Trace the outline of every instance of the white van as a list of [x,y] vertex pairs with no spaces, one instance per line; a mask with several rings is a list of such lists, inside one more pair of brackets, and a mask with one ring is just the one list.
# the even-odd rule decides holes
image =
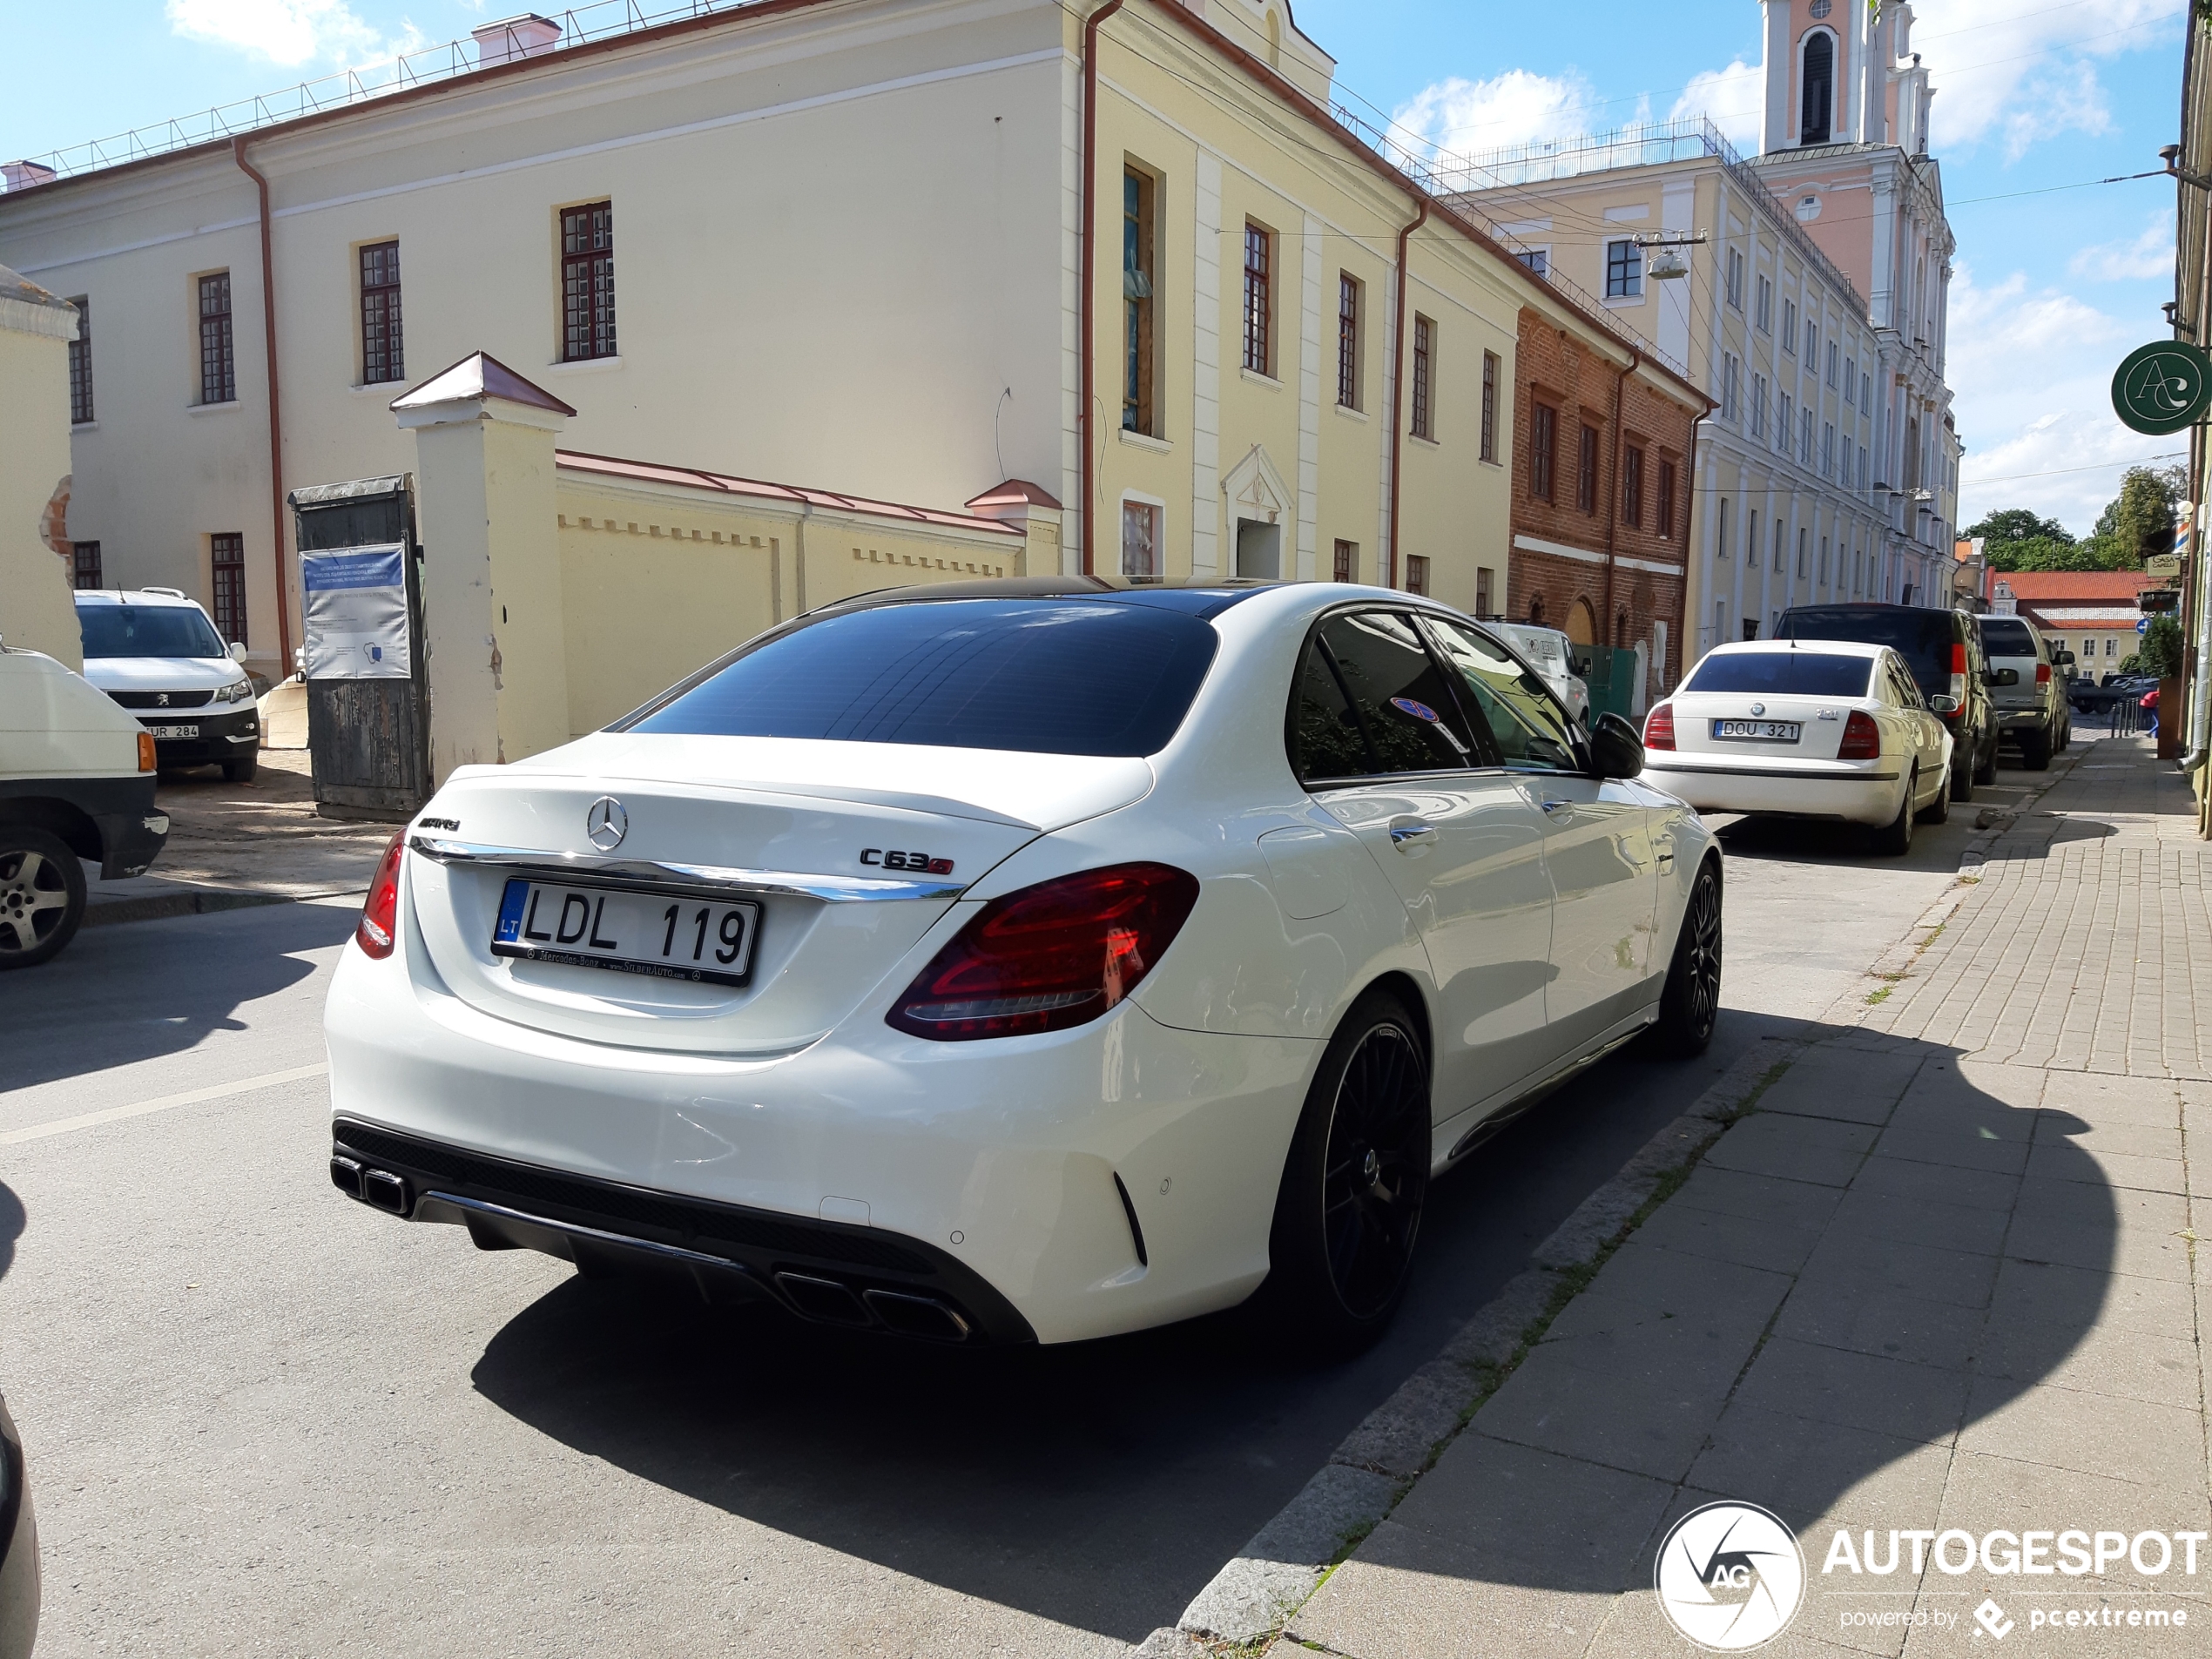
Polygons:
[[82,860],[98,865],[105,879],[141,875],[158,855],[170,829],[170,819],[154,807],[157,759],[154,738],[109,697],[50,657],[0,644],[0,969],[33,966],[51,959],[67,945],[83,919],[88,897]]
[[162,770],[217,764],[231,783],[251,783],[256,773],[261,731],[254,686],[238,662],[246,653],[242,643],[225,644],[203,608],[176,589],[155,588],[129,590],[80,590],[74,596],[83,643],[85,678],[136,716],[154,738]]
[[1588,683],[1573,671],[1568,638],[1562,631],[1539,624],[1494,622],[1484,624],[1514,647],[1553,690],[1587,731],[1590,722]]

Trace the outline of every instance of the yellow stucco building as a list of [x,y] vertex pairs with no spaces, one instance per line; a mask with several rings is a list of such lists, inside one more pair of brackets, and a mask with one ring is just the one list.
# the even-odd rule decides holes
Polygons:
[[[1478,570],[1506,567],[1516,327],[1524,306],[1618,365],[1635,355],[1599,315],[1530,273],[1333,117],[1331,62],[1276,0],[767,0],[651,27],[565,34],[577,14],[505,21],[335,107],[112,165],[91,150],[11,165],[0,202],[0,256],[87,314],[71,528],[109,585],[173,584],[202,599],[266,671],[299,640],[287,490],[409,469],[415,455],[388,408],[401,392],[481,350],[574,408],[563,448],[992,519],[1018,506],[1023,570],[1381,580],[1475,606]],[[651,642],[651,616],[718,590],[713,571],[626,580],[630,543],[564,527],[591,579],[596,628]],[[760,582],[772,617],[830,595],[783,542]],[[697,627],[624,679],[667,681],[697,664]],[[1704,402],[1662,366],[1635,371],[1694,409]],[[686,556],[752,559],[750,529],[742,552],[708,539]],[[619,700],[613,687],[577,693],[580,710]],[[732,614],[726,644],[754,624]]]

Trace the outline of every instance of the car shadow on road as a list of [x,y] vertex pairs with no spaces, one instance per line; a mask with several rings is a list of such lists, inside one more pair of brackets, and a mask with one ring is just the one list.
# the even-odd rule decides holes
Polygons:
[[[485,1398],[554,1440],[748,1520],[961,1592],[1133,1642],[1173,1621],[1216,1570],[1287,1501],[1351,1430],[1480,1307],[1580,1202],[1705,1089],[1716,1067],[1652,1059],[1631,1048],[1515,1123],[1433,1188],[1413,1287],[1396,1326],[1378,1349],[1345,1364],[1318,1364],[1236,1312],[1108,1341],[989,1352],[891,1343],[797,1324],[769,1310],[705,1310],[685,1293],[573,1279],[522,1311],[489,1342],[472,1376]],[[1731,1010],[1723,1027],[1731,1055],[1796,1024]]]
[[[316,970],[303,953],[338,946],[354,931],[358,914],[353,907],[297,903],[83,929],[61,955],[37,968],[0,974],[0,1023],[10,1035],[0,1051],[0,1093],[190,1050],[213,1031],[242,1028],[239,1008],[296,984]],[[240,935],[251,936],[252,948],[238,948]]]
[[[1800,1532],[1807,1565],[1805,1632],[1836,1641],[1843,1608],[1908,1610],[1922,1575],[1822,1575],[1836,1527],[1886,1557],[1892,1529],[2053,1527],[2094,1523],[2056,1512],[2094,1480],[2101,1527],[2165,1524],[2119,1513],[2122,1481],[2200,1490],[2202,1467],[2193,1363],[2171,1369],[2169,1407],[2146,1403],[2142,1347],[2161,1357],[2175,1345],[2132,1334],[2162,1317],[2189,1335],[2185,1199],[2118,1185],[2084,1144],[2090,1121],[2044,1103],[2042,1073],[1973,1065],[1946,1047],[1846,1037],[1793,1067],[1565,1309],[1407,1501],[1359,1549],[1360,1565],[1298,1622],[1299,1636],[1325,1644],[1356,1629],[1371,1652],[1402,1646],[1384,1569],[1426,1575],[1427,1588],[1402,1598],[1430,1629],[1602,1615],[1557,1599],[1650,1588],[1657,1553],[1674,1520],[1716,1500],[1760,1504]],[[1929,1571],[1932,1588],[1979,1598],[1981,1581]],[[1676,1646],[1647,1608],[1621,1617],[1653,1617],[1649,1651]],[[2088,1094],[2054,1075],[2053,1099],[2080,1105]]]
[[20,1198],[5,1183],[0,1181],[0,1278],[3,1278],[12,1264],[17,1240],[21,1237],[26,1224],[26,1212]]

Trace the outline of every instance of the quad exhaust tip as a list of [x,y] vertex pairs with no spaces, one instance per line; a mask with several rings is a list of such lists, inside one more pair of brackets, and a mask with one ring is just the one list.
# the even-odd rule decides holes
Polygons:
[[349,1197],[402,1217],[409,1212],[410,1197],[408,1183],[402,1177],[386,1171],[365,1167],[355,1159],[334,1155],[329,1162],[333,1184]]
[[774,1275],[776,1283],[802,1315],[821,1322],[858,1328],[879,1325],[895,1334],[930,1340],[962,1343],[973,1333],[968,1320],[947,1304],[932,1298],[871,1286],[857,1294],[843,1282],[784,1271]]

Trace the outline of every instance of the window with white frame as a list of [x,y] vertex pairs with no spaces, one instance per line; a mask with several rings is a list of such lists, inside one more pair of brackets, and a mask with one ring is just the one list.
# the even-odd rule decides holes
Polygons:
[[1741,366],[1738,359],[1731,354],[1723,353],[1722,380],[1722,419],[1733,422],[1739,418],[1738,383]]
[[1632,239],[1622,239],[1608,242],[1605,296],[1608,299],[1641,297],[1643,290],[1643,261],[1642,248]]
[[1839,360],[1839,346],[1832,339],[1827,346],[1826,368],[1826,382],[1832,388],[1838,385]]
[[1824,422],[1823,430],[1821,470],[1823,476],[1833,478],[1835,472],[1836,429],[1832,422]]
[[1791,394],[1784,392],[1779,395],[1775,437],[1777,448],[1785,455],[1788,452],[1792,437],[1794,401]]
[[1811,408],[1801,412],[1800,428],[1799,464],[1809,468],[1813,464],[1814,415]]
[[1751,378],[1750,422],[1750,435],[1756,438],[1764,438],[1766,430],[1768,382],[1765,375],[1755,373]]
[[1161,575],[1161,523],[1163,509],[1159,503],[1125,497],[1122,510],[1122,550],[1121,573],[1126,577],[1157,577]]
[[1844,403],[1853,404],[1857,374],[1855,357],[1845,356],[1842,388]]
[[1794,300],[1785,298],[1783,302],[1783,319],[1780,339],[1784,352],[1794,354],[1796,350],[1795,333],[1796,329],[1797,307]]
[[1771,333],[1772,317],[1773,285],[1771,280],[1763,274],[1756,277],[1754,317],[1755,326],[1762,332]]
[[1741,250],[1731,246],[1725,250],[1725,281],[1727,302],[1733,308],[1742,312],[1743,300],[1744,260]]

